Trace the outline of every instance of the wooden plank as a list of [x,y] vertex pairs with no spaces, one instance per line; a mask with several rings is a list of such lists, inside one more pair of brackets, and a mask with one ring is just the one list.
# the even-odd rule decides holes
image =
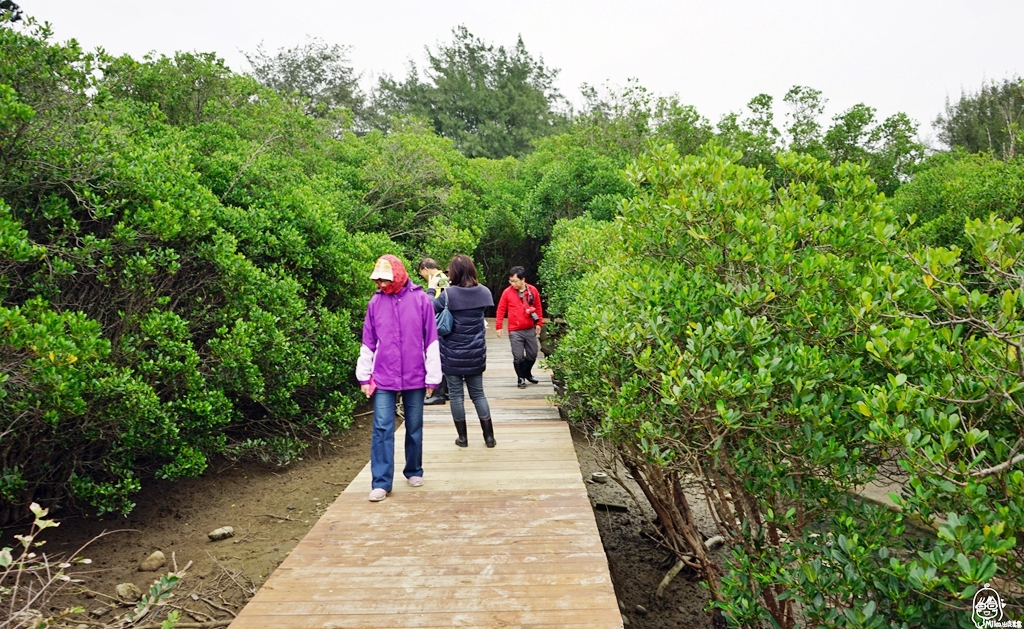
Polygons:
[[[571,520],[544,521],[540,520],[523,520],[504,522],[498,528],[484,521],[469,522],[465,521],[449,523],[432,521],[428,524],[422,521],[418,523],[412,519],[395,521],[395,526],[401,523],[418,526],[416,537],[425,541],[436,539],[464,541],[479,539],[530,539],[553,538],[568,535],[588,535],[591,531],[589,523],[580,523],[580,512],[574,512]],[[312,539],[342,540],[346,543],[355,543],[361,540],[380,540],[380,530],[375,530],[380,524],[364,527],[371,530],[361,530],[345,522],[340,522],[334,525],[311,531]]]
[[[434,556],[428,565],[424,565],[422,557],[413,555],[398,556],[357,554],[346,555],[321,553],[318,555],[311,552],[292,561],[290,555],[278,570],[288,569],[297,570],[328,568],[361,567],[378,569],[399,568],[408,571],[428,570],[423,574],[445,571],[466,566],[484,566],[480,568],[466,568],[482,570],[490,568],[497,572],[506,566],[530,568],[535,565],[545,566],[537,571],[548,572],[557,571],[553,566],[572,564],[600,565],[607,562],[603,549],[598,551],[582,551],[545,555],[536,555],[530,562],[521,562],[521,555],[510,553],[483,553],[475,555],[452,555]],[[586,567],[575,568],[583,573]]]
[[[365,613],[381,612],[388,613],[393,607],[395,598],[400,598],[407,611],[416,613],[499,610],[518,611],[524,602],[534,609],[572,610],[592,610],[595,602],[589,600],[592,595],[612,588],[610,583],[587,585],[546,583],[539,585],[513,585],[504,583],[486,586],[460,584],[444,587],[436,587],[428,580],[420,579],[421,583],[404,586],[395,585],[389,577],[383,577],[363,587],[341,587],[336,583],[325,589],[313,583],[290,583],[288,588],[267,588],[256,604],[283,611],[289,610],[289,605],[303,605],[305,612],[314,614],[336,609],[339,604],[358,606]],[[445,594],[464,602],[455,604],[450,600],[444,600]],[[381,590],[390,592],[391,596],[381,597]],[[344,595],[344,602],[338,603],[338,595]]]
[[391,540],[378,540],[372,543],[347,544],[340,540],[335,543],[325,543],[319,540],[310,540],[309,544],[294,548],[290,556],[302,561],[340,560],[344,558],[386,554],[388,552],[403,553],[410,556],[433,557],[454,553],[463,557],[484,555],[489,556],[515,555],[520,556],[534,556],[551,553],[598,552],[603,548],[599,540],[560,537],[541,538],[507,538],[419,540],[398,544]]
[[[525,627],[532,629],[557,629],[572,627],[592,629],[622,628],[621,617],[618,610],[595,609],[589,610],[555,610],[535,611],[531,609],[499,612],[446,612],[434,613],[418,612],[414,614],[382,613],[351,614],[340,618],[336,615],[328,615],[307,613],[288,616],[270,613],[244,625],[256,629],[394,629],[400,628],[419,629],[450,629],[454,627],[466,628]],[[239,624],[237,620],[231,627]]]
[[454,590],[451,596],[442,597],[436,596],[408,598],[401,594],[376,588],[364,598],[320,601],[278,601],[264,600],[271,592],[253,599],[245,608],[256,614],[291,615],[300,614],[323,615],[376,614],[398,614],[411,615],[436,612],[457,613],[498,611],[514,612],[526,609],[533,611],[556,610],[581,610],[600,609],[602,605],[597,594],[604,594],[604,589],[594,586],[590,588],[579,588],[571,595],[559,596],[555,593],[548,597],[530,597],[524,600],[516,597],[504,597],[492,587],[487,596],[477,593],[477,597],[462,597],[459,590]]
[[[481,570],[472,573],[452,574],[430,574],[428,579],[423,571],[418,574],[408,574],[403,569],[395,568],[374,574],[367,574],[364,567],[354,568],[303,569],[288,578],[287,591],[315,588],[326,581],[334,590],[363,588],[367,586],[377,587],[386,576],[388,587],[438,589],[462,587],[564,585],[590,586],[611,583],[607,575],[585,576],[578,574],[578,568],[542,574],[532,571],[521,571],[517,573],[496,573],[480,574]],[[266,590],[281,588],[279,583],[265,585]]]
[[476,499],[471,490],[460,490],[428,495],[417,488],[410,488],[410,494],[400,506],[389,506],[388,500],[378,504],[378,509],[362,509],[350,515],[346,510],[361,507],[366,498],[361,489],[343,492],[336,500],[341,502],[336,510],[332,504],[324,515],[328,519],[336,515],[346,518],[372,517],[377,518],[386,518],[405,513],[435,513],[442,515],[453,512],[484,513],[492,509],[541,510],[564,508],[581,508],[590,504],[588,496],[571,496],[572,488],[539,493],[522,491],[514,492],[496,489],[489,491],[476,489],[476,493],[487,494]]
[[493,519],[500,518],[503,524],[523,522],[560,521],[576,521],[591,508],[588,502],[581,503],[575,502],[558,505],[547,503],[543,506],[543,515],[530,508],[525,510],[520,502],[518,507],[506,506],[497,502],[490,503],[445,505],[437,508],[418,508],[414,504],[405,509],[386,512],[333,513],[325,514],[317,524],[318,527],[331,528],[335,523],[345,526],[414,523],[422,521],[424,526],[431,526],[435,520],[440,525],[452,527],[464,525],[483,526],[492,526]]
[[[520,410],[527,412],[553,411],[557,413],[557,409],[547,395],[543,397],[535,396],[529,396],[523,391],[530,391],[516,389],[514,396],[493,398],[502,401],[500,405],[503,409]],[[445,414],[450,416],[450,404],[442,405],[427,405],[424,410],[425,414]],[[475,410],[472,402],[467,396],[464,400],[464,407],[469,417],[475,417]],[[485,394],[490,406],[491,398],[489,392],[485,388]]]

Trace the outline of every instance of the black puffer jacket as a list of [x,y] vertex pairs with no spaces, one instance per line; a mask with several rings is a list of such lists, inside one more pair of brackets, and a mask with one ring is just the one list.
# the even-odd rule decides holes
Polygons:
[[434,299],[434,308],[436,313],[443,311],[447,297],[449,309],[453,316],[454,324],[450,334],[440,338],[440,353],[443,373],[447,375],[477,375],[483,373],[486,367],[486,335],[484,313],[486,308],[493,306],[493,297],[489,289],[481,285],[469,288],[454,286],[447,288],[441,296]]

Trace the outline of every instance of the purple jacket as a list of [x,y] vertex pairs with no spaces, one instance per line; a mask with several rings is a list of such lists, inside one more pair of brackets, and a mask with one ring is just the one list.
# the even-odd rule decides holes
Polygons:
[[363,328],[362,343],[356,369],[357,379],[361,385],[367,384],[372,376],[376,386],[385,390],[396,391],[438,387],[442,378],[438,339],[433,303],[420,287],[409,281],[398,294],[391,295],[378,291],[369,302]]

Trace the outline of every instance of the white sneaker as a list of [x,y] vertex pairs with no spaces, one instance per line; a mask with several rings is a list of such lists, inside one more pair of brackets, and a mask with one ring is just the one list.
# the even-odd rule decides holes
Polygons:
[[369,501],[376,502],[384,501],[387,496],[388,492],[382,488],[375,488],[370,492],[368,497]]
[[423,478],[419,476],[413,476],[408,479],[408,484],[413,487],[419,487],[423,486],[424,482]]

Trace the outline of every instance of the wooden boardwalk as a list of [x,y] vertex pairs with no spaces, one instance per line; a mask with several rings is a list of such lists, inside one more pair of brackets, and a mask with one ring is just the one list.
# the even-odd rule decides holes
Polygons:
[[523,627],[537,628],[622,628],[622,623],[604,552],[568,429],[546,398],[553,393],[549,376],[536,369],[540,384],[517,390],[507,337],[499,340],[489,319],[488,358],[485,387],[495,426],[496,448],[486,449],[471,401],[466,400],[470,447],[457,448],[448,405],[426,407],[424,422],[424,487],[410,488],[402,475],[404,431],[396,431],[396,477],[393,492],[381,503],[369,503],[370,475],[368,463],[230,625],[232,629]]

